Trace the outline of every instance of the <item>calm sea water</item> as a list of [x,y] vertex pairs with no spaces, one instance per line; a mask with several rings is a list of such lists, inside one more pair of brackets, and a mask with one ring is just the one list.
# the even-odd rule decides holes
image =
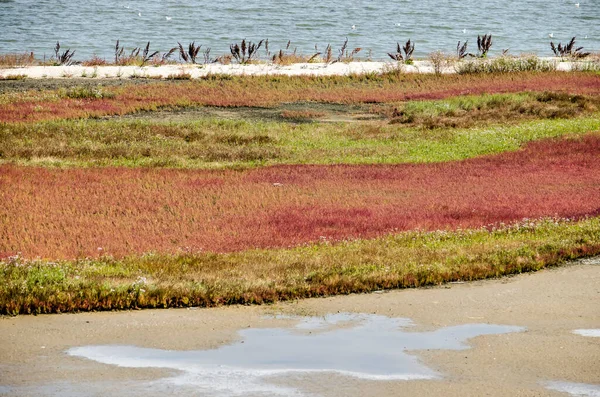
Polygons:
[[185,45],[192,41],[212,49],[213,56],[228,53],[230,44],[245,38],[253,41],[268,38],[272,53],[284,47],[289,39],[300,53],[312,54],[316,44],[321,51],[331,42],[335,55],[347,36],[350,48],[363,47],[360,56],[366,57],[370,48],[373,59],[385,59],[387,52],[393,52],[397,41],[403,42],[410,38],[416,42],[415,56],[422,57],[435,50],[454,52],[458,41],[470,40],[470,51],[476,52],[476,35],[490,33],[494,36],[493,54],[507,48],[511,53],[534,52],[541,56],[551,56],[550,40],[565,42],[577,35],[578,44],[589,50],[600,51],[600,0],[462,0],[458,1],[430,0],[375,0],[369,1],[347,0],[321,0],[312,2],[304,0],[226,0],[222,1],[186,0],[0,0],[0,53],[32,51],[40,58],[52,56],[54,43],[60,40],[62,47],[77,50],[75,58],[82,60],[94,54],[111,59],[117,38],[129,49],[151,42],[151,49],[165,51],[180,42]]

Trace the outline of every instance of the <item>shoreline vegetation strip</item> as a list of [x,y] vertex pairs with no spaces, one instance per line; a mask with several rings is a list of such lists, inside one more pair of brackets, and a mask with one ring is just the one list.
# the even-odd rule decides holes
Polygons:
[[8,166],[0,166],[0,184],[9,188],[0,190],[0,199],[5,203],[0,212],[0,257],[20,253],[27,257],[70,258],[109,255],[120,257],[152,251],[175,253],[182,249],[228,252],[257,248],[288,247],[319,240],[322,236],[336,240],[348,238],[370,238],[394,231],[421,229],[432,230],[477,227],[500,222],[513,222],[523,218],[598,216],[600,209],[600,134],[592,133],[586,135],[543,140],[529,143],[521,150],[459,161],[427,164],[370,165],[285,165],[244,170],[213,170],[207,171],[149,168],[106,168],[66,169]]
[[[523,72],[511,74],[471,75],[418,75],[395,74],[348,76],[304,77],[269,76],[216,76],[202,80],[177,82],[157,82],[141,84],[126,83],[99,87],[95,82],[88,83],[81,89],[60,88],[50,84],[55,89],[44,89],[44,82],[32,84],[25,81],[10,85],[9,91],[0,95],[0,123],[24,122],[29,123],[46,120],[90,118],[131,114],[143,111],[154,111],[166,108],[185,108],[201,106],[234,107],[270,107],[287,102],[311,102],[353,104],[365,104],[440,99],[460,95],[480,95],[485,93],[536,92],[551,91],[578,94],[600,94],[600,73]],[[25,87],[22,92],[18,87]]]
[[600,113],[593,113],[573,118],[553,118],[466,128],[424,129],[386,124],[378,125],[342,123],[308,123],[296,125],[283,122],[206,119],[182,123],[154,123],[142,120],[134,121],[57,121],[10,126],[0,124],[0,165],[34,166],[67,168],[110,167],[149,167],[195,169],[243,169],[279,165],[310,164],[330,165],[337,164],[364,164],[441,163],[518,150],[529,142],[564,136],[575,137],[600,130]]
[[[292,248],[255,249],[224,253],[195,251],[165,254],[153,246],[136,254],[131,250],[122,258],[103,256],[70,260],[34,259],[12,256],[0,260],[0,313],[9,315],[101,310],[267,303],[284,300],[398,288],[409,288],[455,281],[467,281],[537,270],[572,259],[600,254],[600,219],[595,201],[579,197],[584,190],[576,187],[577,182],[594,192],[599,185],[580,171],[596,169],[590,156],[597,152],[597,132],[575,137],[599,129],[596,111],[581,118],[535,120],[505,127],[489,126],[477,130],[461,129],[416,130],[393,143],[404,142],[409,146],[402,156],[412,162],[427,161],[447,161],[518,149],[527,141],[574,134],[560,146],[548,166],[538,167],[549,178],[559,171],[568,174],[557,191],[548,183],[540,190],[573,203],[582,201],[587,207],[578,212],[569,207],[555,218],[538,218],[555,212],[533,215],[526,211],[510,218],[508,226],[496,221],[486,228],[437,231],[407,231],[371,239],[339,240],[324,239]],[[6,81],[0,85],[0,128],[11,134],[20,129],[12,141],[3,133],[5,148],[0,155],[10,163],[0,166],[0,179],[16,173],[41,172],[76,172],[71,170],[46,170],[24,167],[20,165],[56,165],[56,159],[47,153],[37,157],[34,151],[48,146],[49,141],[29,142],[28,132],[49,127],[71,127],[86,124],[86,120],[40,123],[36,121],[102,117],[168,109],[173,110],[203,106],[233,107],[250,106],[272,107],[284,102],[315,101],[323,103],[374,104],[438,99],[469,94],[548,91],[597,96],[600,91],[599,73],[525,73],[480,75],[414,76],[395,72],[381,75],[322,77],[261,77],[209,76],[205,80],[98,86],[92,78],[84,89],[61,82]],[[303,130],[301,125],[282,142],[297,151],[287,158],[277,151],[276,161],[296,163],[324,143],[332,153],[356,145],[356,157],[341,156],[332,161],[378,163],[387,158],[376,152],[380,143],[361,130],[325,141]],[[82,132],[74,129],[75,145],[57,153],[62,166],[88,166],[81,153],[102,158],[111,152],[77,140]],[[140,154],[100,165],[178,167],[186,164],[138,160],[150,151],[142,145]],[[573,156],[568,145],[580,147],[582,153],[565,168],[562,163]],[[249,145],[283,144],[263,138]],[[249,165],[269,165],[267,161],[251,159]],[[11,191],[0,191],[1,199],[10,201]],[[269,167],[260,172],[270,173],[285,168]],[[311,158],[332,160],[320,152]],[[184,172],[173,170],[141,170],[145,172]],[[596,144],[583,147],[574,140]],[[291,209],[304,214],[304,206]],[[173,216],[171,206],[162,208]],[[5,237],[15,233],[5,228]],[[15,149],[15,141],[26,144]],[[523,213],[536,219],[523,219]],[[256,136],[267,135],[255,130]],[[99,170],[77,170],[84,173]]]
[[84,311],[201,306],[207,307],[230,304],[257,304],[302,298],[366,292],[383,289],[420,287],[448,282],[484,279],[537,270],[561,264],[568,260],[600,254],[600,217],[577,220],[553,219],[525,220],[517,223],[473,230],[439,231],[432,232],[410,231],[371,240],[344,241],[332,244],[326,241],[290,249],[254,250],[226,254],[204,253],[184,253],[176,255],[149,254],[118,259],[108,257],[68,261],[26,260],[16,256],[0,261],[0,313],[10,315]]

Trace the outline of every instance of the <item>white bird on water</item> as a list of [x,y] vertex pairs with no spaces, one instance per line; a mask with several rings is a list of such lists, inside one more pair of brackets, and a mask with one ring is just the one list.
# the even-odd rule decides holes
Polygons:
[[351,28],[353,30],[357,29],[356,28],[356,25],[352,25]]
[[550,38],[553,38],[555,36],[553,35],[555,34],[552,33],[548,34],[549,39]]
[[464,35],[465,34],[467,33],[467,29],[463,29],[462,31]]
[[141,12],[138,12],[138,16],[141,17],[142,16]]
[[580,3],[575,3],[575,7],[579,8],[580,7]]
[[172,19],[172,17],[167,16],[165,17],[167,21],[173,20]]

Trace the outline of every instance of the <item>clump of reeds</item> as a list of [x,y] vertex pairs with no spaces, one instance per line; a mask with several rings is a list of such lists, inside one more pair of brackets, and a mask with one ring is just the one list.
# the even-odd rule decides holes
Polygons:
[[216,59],[213,59],[211,56],[211,48],[209,47],[202,52],[203,56],[204,64],[207,64],[216,62]]
[[315,45],[315,53],[311,56],[305,56],[298,54],[296,46],[292,52],[288,52],[291,46],[291,41],[288,41],[286,45],[285,49],[280,49],[278,53],[274,54],[271,59],[274,64],[283,65],[288,65],[296,63],[309,63],[318,58],[321,54],[317,49]]
[[463,59],[469,55],[467,51],[468,45],[468,40],[461,44],[461,41],[458,41],[456,49],[456,56],[458,60],[462,60]]
[[179,53],[180,57],[184,62],[189,63],[196,64],[196,59],[199,53],[202,45],[196,46],[194,41],[188,45],[187,52],[184,48],[181,43],[178,42]]
[[59,65],[63,65],[68,66],[73,65],[78,63],[72,60],[73,57],[75,53],[75,51],[71,51],[70,48],[63,52],[60,52],[60,47],[61,49],[60,43],[57,41],[56,45],[54,49],[55,53],[55,57],[54,59],[56,64]]
[[587,57],[592,53],[588,52],[583,52],[583,47],[575,47],[576,36],[571,39],[567,44],[563,46],[561,42],[556,45],[551,40],[550,45],[552,50],[556,56],[562,58],[581,59]]
[[478,57],[482,58],[486,58],[489,51],[492,45],[492,35],[490,34],[486,34],[482,36],[478,35],[477,41],[478,49]]
[[332,53],[332,46],[329,44],[328,44],[325,51],[324,62],[327,63],[331,63],[332,61],[333,56]]
[[362,49],[361,47],[357,47],[355,48],[351,51],[348,50],[348,38],[346,38],[342,46],[339,51],[338,55],[337,62],[350,62],[354,60],[354,56],[359,53]]
[[125,47],[120,45],[120,41],[117,40],[114,50],[115,57],[114,60],[115,65],[136,65],[143,66],[150,61],[154,61],[158,64],[165,63],[167,59],[171,56],[176,49],[172,49],[168,52],[162,55],[161,59],[156,59],[160,55],[159,51],[150,52],[150,42],[148,42],[144,48],[138,47],[133,48],[128,56],[124,55]]
[[258,51],[265,40],[261,40],[257,43],[247,42],[244,38],[240,44],[235,43],[230,45],[230,51],[233,58],[240,64],[246,64],[251,63],[253,59],[258,57]]
[[[398,62],[402,62],[409,65],[413,63],[412,56],[415,48],[415,44],[409,39],[402,48],[398,42],[397,44],[397,48],[395,53],[388,53],[389,57]],[[401,53],[404,52],[404,55]]]

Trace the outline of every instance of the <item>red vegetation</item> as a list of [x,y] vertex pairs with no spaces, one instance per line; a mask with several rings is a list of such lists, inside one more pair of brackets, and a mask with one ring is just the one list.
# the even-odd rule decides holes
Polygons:
[[305,77],[251,77],[226,79],[190,81],[175,83],[156,83],[103,89],[117,95],[113,98],[93,99],[73,99],[65,98],[48,101],[34,99],[36,94],[30,94],[24,99],[6,103],[0,102],[0,122],[31,122],[56,119],[98,117],[108,115],[121,115],[144,110],[154,110],[159,107],[200,105],[229,107],[246,106],[268,106],[283,102],[314,101],[337,103],[379,103],[423,99],[440,99],[452,96],[531,91],[537,92],[548,91],[578,94],[600,94],[600,76],[592,74],[555,72],[551,73],[523,73],[498,75],[438,76],[403,75],[389,78],[382,77],[380,81],[373,82],[366,78],[330,77],[325,78]]
[[146,169],[53,169],[9,166],[0,166],[0,257],[20,253],[27,257],[66,258],[107,254],[118,256],[151,251],[166,252],[207,250],[223,252],[258,247],[286,247],[326,238],[372,237],[397,230],[466,228],[543,216],[576,217],[600,214],[600,135],[596,133],[577,139],[550,140],[533,143],[521,151],[451,163],[383,166],[282,166],[244,171],[209,171]]

